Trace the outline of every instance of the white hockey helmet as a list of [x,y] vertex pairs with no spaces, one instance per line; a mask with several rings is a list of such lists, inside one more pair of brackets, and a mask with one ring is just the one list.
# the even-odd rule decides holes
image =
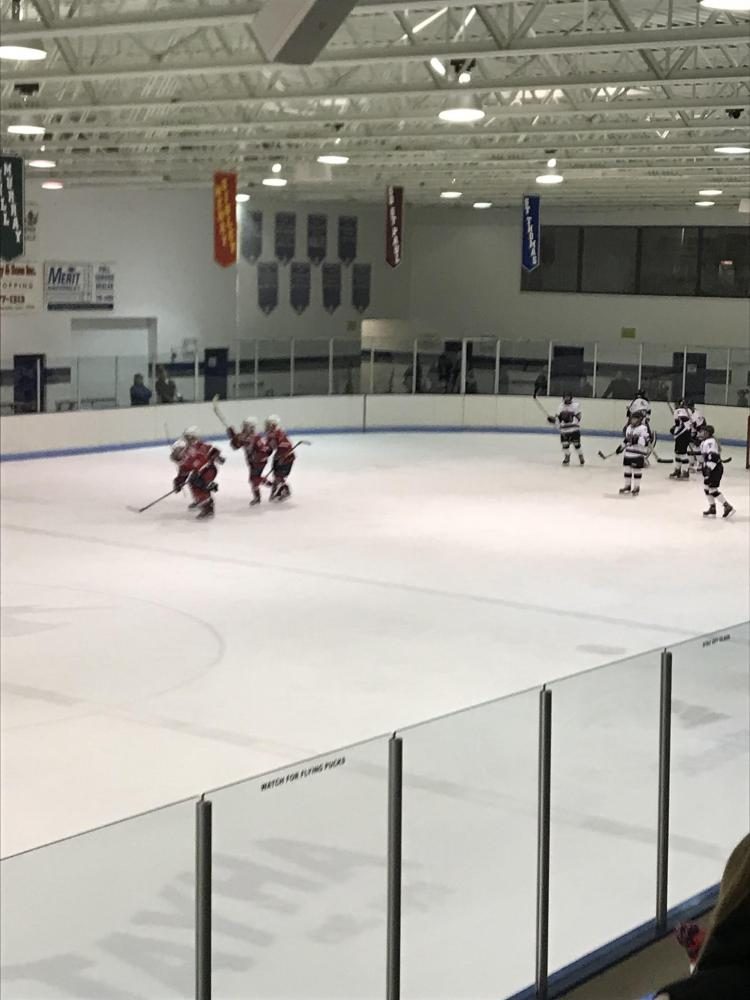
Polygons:
[[198,440],[200,436],[198,427],[194,425],[191,425],[184,430],[183,435],[184,440],[188,442],[192,440]]
[[186,443],[184,439],[180,438],[172,444],[170,454],[170,459],[175,462],[180,462],[185,454],[186,448]]
[[281,425],[281,418],[277,415],[273,414],[266,418],[266,425],[268,426],[277,427]]
[[247,416],[243,421],[242,427],[248,429],[257,427],[258,423],[257,417],[253,416]]

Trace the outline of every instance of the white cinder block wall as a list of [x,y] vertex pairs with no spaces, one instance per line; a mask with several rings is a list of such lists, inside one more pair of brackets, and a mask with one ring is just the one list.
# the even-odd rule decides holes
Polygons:
[[[319,268],[313,268],[311,306],[299,316],[290,308],[288,267],[280,266],[279,306],[267,317],[258,310],[256,268],[242,263],[238,283],[235,268],[220,269],[212,260],[212,198],[208,189],[153,191],[76,189],[59,192],[29,191],[29,198],[40,203],[38,240],[29,246],[28,258],[113,262],[116,268],[116,311],[108,316],[158,319],[158,350],[163,355],[194,336],[202,347],[232,344],[238,328],[237,287],[239,291],[239,328],[244,339],[358,337],[361,320],[398,320],[398,329],[446,337],[492,335],[512,339],[618,342],[622,326],[636,327],[638,340],[654,344],[749,346],[750,302],[741,300],[532,293],[520,293],[519,258],[520,226],[517,212],[440,207],[426,210],[407,206],[404,262],[394,271],[383,261],[384,213],[380,206],[279,202],[257,195],[249,205],[264,211],[264,259],[273,259],[273,213],[278,210],[297,211],[297,259],[306,259],[306,216],[313,211],[328,214],[329,257],[335,258],[337,216],[351,213],[359,218],[358,260],[373,264],[371,307],[361,315],[351,307],[350,276],[345,267],[341,308],[331,315],[322,309]],[[75,353],[71,329],[72,313],[39,313],[22,317],[2,316],[2,357],[22,351],[46,352],[50,358],[65,358]],[[542,222],[608,224],[737,224],[743,220],[734,210],[668,212],[565,214],[542,206]]]

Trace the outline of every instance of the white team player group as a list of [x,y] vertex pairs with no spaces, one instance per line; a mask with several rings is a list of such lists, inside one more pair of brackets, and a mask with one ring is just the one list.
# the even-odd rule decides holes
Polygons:
[[[702,472],[708,507],[703,513],[703,517],[716,517],[718,501],[723,507],[722,518],[729,518],[734,512],[734,508],[720,491],[724,470],[720,445],[715,436],[715,431],[691,401],[681,400],[673,410],[674,470],[668,478],[678,481],[689,481],[691,473]],[[651,405],[645,392],[639,389],[627,408],[627,422],[623,430],[623,440],[614,454],[622,454],[625,482],[619,494],[635,497],[639,495],[644,468],[648,466],[656,444],[656,436],[651,427]],[[558,427],[563,455],[563,465],[570,465],[572,445],[581,465],[586,464],[581,445],[581,406],[570,393],[565,393],[555,415],[547,414],[548,422]]]

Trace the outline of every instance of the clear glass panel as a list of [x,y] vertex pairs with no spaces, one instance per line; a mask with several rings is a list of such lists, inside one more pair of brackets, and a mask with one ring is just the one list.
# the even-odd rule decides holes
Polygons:
[[546,395],[549,343],[545,341],[536,342],[530,341],[515,341],[502,339],[499,380],[499,394],[526,395],[533,395],[536,386],[540,395]]
[[402,968],[402,996],[407,1000],[441,997],[462,1000],[507,996],[528,986],[534,977],[538,712],[538,691],[530,691],[403,731],[404,765]]
[[649,226],[641,229],[641,250],[640,293],[645,294],[694,296],[696,292],[698,263],[698,227],[669,227]]
[[488,337],[472,339],[467,345],[467,363],[466,390],[467,394],[494,394],[496,355],[496,339]]
[[116,406],[116,386],[117,376],[114,357],[81,357],[77,359],[79,388],[79,409],[108,409]]
[[417,390],[424,393],[441,394],[448,390],[449,380],[449,364],[441,341],[432,337],[427,337],[418,339],[418,353],[421,371],[421,380]]
[[636,289],[636,261],[637,231],[636,227],[612,226],[584,226],[581,291],[612,294],[634,294]]
[[388,739],[382,738],[338,751],[210,794],[214,817],[214,997],[218,1000],[241,997],[276,1000],[314,996],[328,1000],[375,1000],[383,995],[385,968]]
[[147,358],[141,358],[129,356],[115,357],[115,380],[116,406],[122,407],[157,404],[157,395],[154,388],[154,380],[150,373]]
[[[260,345],[254,340],[239,341],[238,348],[240,360],[240,373],[238,389],[238,399],[252,399],[258,395],[256,384],[256,347]],[[260,377],[258,372],[258,382]]]
[[47,412],[63,412],[79,408],[78,370],[78,358],[62,358],[47,355],[43,378],[44,386],[43,405]]
[[[647,393],[649,400],[653,403],[679,400],[682,392],[683,351],[672,346],[643,343],[642,386]],[[667,417],[667,409],[661,407],[662,416]],[[657,408],[654,413],[660,413]]]
[[15,413],[14,386],[14,365],[12,356],[0,359],[0,414],[5,415]]
[[691,397],[696,403],[705,403],[711,405],[724,405],[726,400],[727,366],[728,355],[726,348],[696,348],[688,354],[688,390]]
[[290,391],[290,341],[286,339],[258,340],[259,366],[259,396],[265,397],[288,396]]
[[295,395],[327,395],[329,391],[329,341],[324,339],[295,339]]
[[717,883],[732,847],[747,833],[750,810],[750,748],[748,744],[748,720],[750,716],[750,626],[745,623],[673,647],[672,720],[672,761],[670,818],[669,903],[674,905]]
[[[195,802],[187,801],[4,860],[1,865],[2,921],[2,963],[0,978],[3,1000],[38,1000],[65,997],[95,997],[99,1000],[122,1000],[126,997],[188,998],[194,995],[194,928]],[[215,949],[220,953],[222,938]]]
[[732,348],[730,358],[730,368],[729,405],[750,406],[750,350],[737,348]]
[[551,684],[552,695],[552,792],[550,934],[550,970],[557,970],[653,917],[655,893],[660,675],[660,653],[651,652]]
[[543,225],[541,229],[541,265],[532,272],[522,271],[521,290],[540,291],[577,292],[579,239],[580,227],[571,226]]
[[375,340],[374,349],[374,394],[395,394],[412,392],[413,366],[413,344],[405,341],[398,346],[394,346],[392,342],[379,346]]
[[362,359],[361,340],[334,340],[333,392],[337,395],[345,395],[358,394],[362,383],[361,374]]
[[600,343],[598,349],[597,397],[630,401],[638,387],[639,345],[634,341],[625,340],[618,343]]
[[153,401],[158,404],[168,404],[201,400],[203,395],[202,378],[199,371],[198,384],[196,389],[194,358],[189,356],[178,358],[174,353],[158,355],[156,361],[152,366],[152,384],[154,391]]

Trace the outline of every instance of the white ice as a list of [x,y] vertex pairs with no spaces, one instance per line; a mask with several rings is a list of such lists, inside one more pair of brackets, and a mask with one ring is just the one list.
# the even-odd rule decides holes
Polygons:
[[[139,515],[128,510],[168,490],[173,472],[163,448],[7,464],[2,467],[3,698],[3,856],[361,740],[747,619],[749,500],[739,450],[722,487],[738,511],[731,521],[706,521],[701,485],[669,482],[665,465],[648,469],[639,499],[620,498],[621,465],[595,457],[602,440],[587,440],[587,466],[562,468],[555,436],[467,434],[318,435],[294,468],[290,503],[249,509],[246,470],[238,454],[221,470],[216,519],[196,524],[183,494]],[[514,802],[518,807],[498,829],[477,834],[487,845],[508,839],[505,869],[528,861],[528,904],[512,898],[511,910],[532,921],[535,817],[536,692],[489,708],[483,717],[458,716],[448,738],[415,735],[410,752],[416,767],[423,737],[424,782],[407,808],[412,830],[431,817],[470,858],[483,801]],[[620,793],[638,826],[638,810],[652,800],[653,758],[639,750],[656,739],[655,673],[641,663],[615,683],[608,674],[579,698],[559,699],[558,753],[585,758],[593,774],[610,753],[634,769],[632,793]],[[379,858],[384,834],[384,743],[354,750],[329,787],[354,798],[367,833],[353,840]],[[442,946],[433,915],[452,891],[426,875],[431,867],[414,846],[411,912],[433,914],[422,962]],[[336,988],[322,976],[319,996],[370,997],[353,944],[352,917],[315,931],[324,944],[346,940],[353,978],[339,968]],[[502,732],[517,766],[499,793],[482,742]],[[263,969],[259,956],[270,946],[258,929],[259,993],[228,985],[219,995],[302,996]],[[300,805],[263,793],[278,854]],[[454,980],[412,974],[410,996],[459,996],[460,962]],[[182,823],[171,842],[170,861],[189,871],[193,832]],[[559,947],[559,964],[618,932],[616,925]],[[685,848],[720,872],[720,851],[701,830]],[[646,719],[624,744],[617,734],[617,710],[637,716],[642,697]],[[508,981],[508,989],[524,986],[530,952],[524,943]],[[487,794],[463,788],[472,772],[458,752],[474,754]],[[228,858],[242,852],[236,829],[218,827]],[[477,869],[459,880],[468,896],[481,891],[487,875]],[[446,949],[459,931],[455,900],[443,925]],[[506,983],[475,981],[469,996],[497,995]],[[498,914],[473,904],[496,941]],[[375,902],[383,889],[381,859],[371,863]],[[727,689],[719,716],[732,720],[732,701],[745,696]],[[381,936],[380,908],[374,903],[367,934]],[[310,842],[325,840],[326,821],[305,831]],[[582,738],[588,699],[596,725]],[[704,703],[711,694],[694,690],[684,704]],[[277,961],[294,970],[293,954],[273,952]],[[743,742],[734,722],[720,738]],[[254,809],[236,802],[235,807],[252,824]],[[334,878],[331,892],[346,894]]]

